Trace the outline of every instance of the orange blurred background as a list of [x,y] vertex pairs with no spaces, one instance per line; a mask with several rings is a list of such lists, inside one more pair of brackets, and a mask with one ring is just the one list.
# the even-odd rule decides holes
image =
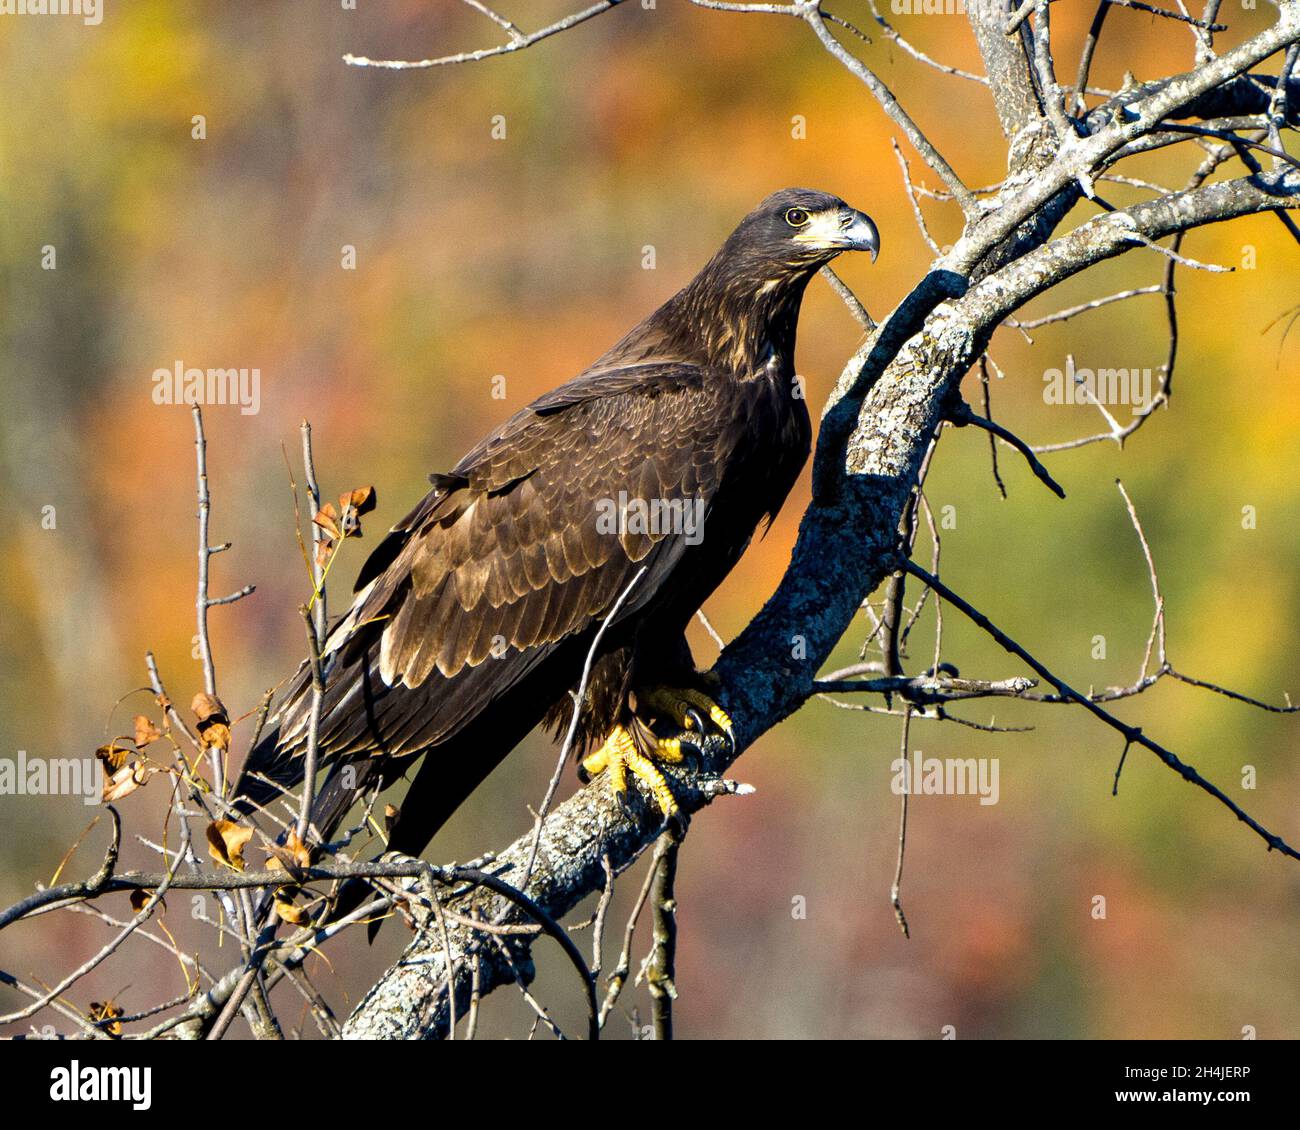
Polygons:
[[[510,57],[405,74],[345,67],[343,53],[420,58],[499,42],[492,23],[452,0],[233,5],[138,0],[109,6],[95,28],[66,17],[0,17],[0,260],[4,411],[0,419],[0,503],[10,525],[0,548],[0,757],[83,757],[151,709],[142,655],[153,648],[173,698],[184,704],[203,683],[192,649],[196,545],[193,436],[187,408],[154,404],[152,372],[175,365],[260,368],[260,410],[207,409],[214,542],[235,542],[213,562],[213,595],[256,584],[255,596],[210,614],[221,698],[241,716],[302,658],[304,577],[282,447],[297,465],[299,420],[310,416],[325,496],[373,482],[380,505],[333,574],[335,612],[365,551],[486,429],[579,370],[685,281],[762,195],[792,183],[832,190],[877,219],[884,245],[878,265],[858,256],[838,269],[878,317],[902,298],[928,266],[879,106],[797,21],[635,1]],[[929,756],[999,758],[1001,798],[914,797],[903,896],[913,938],[900,936],[890,905],[899,802],[889,789],[899,722],[814,701],[747,753],[736,769],[758,792],[718,804],[695,821],[681,857],[677,1029],[685,1037],[938,1037],[1142,1037],[1300,1037],[1300,871],[1153,758],[1133,750],[1114,799],[1115,735],[1075,710],[994,700],[953,712],[1033,731],[992,734],[918,719],[911,744]],[[1275,703],[1296,688],[1300,334],[1282,335],[1297,298],[1297,249],[1271,215],[1192,234],[1186,253],[1243,269],[1227,274],[1178,271],[1182,328],[1174,400],[1121,450],[1109,443],[1047,457],[1069,500],[1055,501],[1005,449],[1006,502],[994,490],[984,435],[950,431],[939,448],[927,495],[956,516],[943,538],[944,578],[1077,687],[1131,683],[1153,614],[1145,564],[1113,479],[1123,477],[1146,527],[1167,599],[1171,656],[1180,669]],[[1256,711],[1183,685],[1163,685],[1116,711],[1171,747],[1292,844],[1300,840],[1299,718]],[[1157,367],[1166,353],[1163,305],[1148,295],[1024,337],[1004,327],[993,344],[995,414],[1033,443],[1105,430],[1094,409],[1044,404],[1042,375],[1073,353],[1079,365]],[[879,35],[862,52],[971,186],[998,181],[1006,155],[984,87],[921,67]],[[467,859],[521,834],[553,768],[553,747],[534,735],[435,840],[429,858]],[[8,905],[51,876],[94,812],[77,797],[0,797],[0,901]],[[49,985],[108,941],[112,930],[90,915],[57,913],[9,928],[0,939],[0,969]],[[1107,26],[1092,81],[1111,87],[1190,66],[1191,34],[1118,9]],[[778,582],[807,495],[807,479],[706,610],[723,637],[735,636]],[[185,990],[175,958],[139,939],[65,996],[78,1009],[113,995],[129,1013]],[[815,414],[861,334],[834,293],[815,280],[805,304],[798,357]],[[343,1015],[409,937],[391,924],[372,948],[350,935],[310,969]],[[1164,259],[1140,249],[1039,299],[1031,315],[1160,279]],[[948,608],[943,656],[971,677],[1006,678],[1021,668]],[[898,30],[947,63],[981,69],[962,17],[898,15]],[[158,839],[168,790],[160,781],[124,800],[124,866],[157,866],[135,835]],[[236,960],[173,894],[166,925],[218,971]],[[539,993],[563,1026],[580,1016],[571,973],[539,951]],[[1187,145],[1129,165],[1130,175],[1181,185],[1202,155]],[[1053,34],[1071,73],[1091,8],[1059,5]],[[529,1013],[505,991],[487,1008],[485,1034],[523,1034]],[[528,29],[571,9],[549,0],[500,6]],[[66,865],[68,878],[93,872],[106,837],[102,822]],[[956,209],[926,202],[936,240],[955,238]],[[933,619],[915,629],[909,671],[929,666]],[[1232,44],[1271,18],[1263,9],[1230,13]],[[868,628],[859,621],[831,663],[852,662]],[[1143,190],[1107,184],[1106,198],[1124,205]],[[717,652],[702,631],[694,641],[702,666]],[[842,14],[869,24],[867,6],[845,2]],[[103,903],[118,918],[130,916],[125,894]],[[0,989],[0,1010],[25,1002]]]

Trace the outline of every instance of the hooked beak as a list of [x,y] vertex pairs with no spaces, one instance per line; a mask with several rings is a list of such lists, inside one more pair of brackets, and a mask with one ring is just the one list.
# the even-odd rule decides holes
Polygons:
[[830,211],[815,215],[810,222],[793,237],[797,242],[804,243],[819,249],[836,253],[852,250],[868,250],[874,263],[879,251],[879,233],[873,221],[866,214],[848,207],[835,211]]
[[846,250],[865,250],[870,252],[872,263],[876,260],[880,248],[879,233],[873,221],[864,213],[851,209],[846,209],[840,213],[841,238],[845,241],[843,245]]

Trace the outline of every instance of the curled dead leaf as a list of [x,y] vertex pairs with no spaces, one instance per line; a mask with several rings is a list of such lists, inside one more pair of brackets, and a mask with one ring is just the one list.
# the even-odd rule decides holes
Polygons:
[[296,829],[291,829],[287,834],[283,848],[290,853],[295,863],[302,867],[310,866],[312,859],[310,851],[297,834]]
[[[134,913],[139,914],[148,903],[152,896],[152,892],[144,889],[136,889],[131,891],[129,897],[131,907]],[[165,900],[160,899],[157,905],[162,907],[165,911],[166,907]]]
[[92,1023],[101,1024],[103,1031],[112,1036],[119,1036],[122,1031],[122,1025],[115,1019],[125,1014],[124,1010],[112,1000],[104,1002],[91,1002],[89,1017]]
[[350,508],[358,515],[363,515],[373,510],[377,503],[377,497],[373,486],[367,485],[353,490],[340,496],[340,505],[345,508]]
[[102,763],[106,777],[115,773],[126,765],[130,751],[126,748],[117,744],[115,739],[114,742],[98,747],[94,754]]
[[191,709],[197,719],[200,729],[209,724],[222,723],[229,724],[229,717],[225,707],[219,698],[199,691],[194,697],[191,703]]
[[137,748],[142,748],[161,738],[162,732],[146,715],[138,714],[133,718],[134,728],[134,740]]
[[362,537],[360,516],[374,509],[376,502],[374,487],[366,486],[342,494],[339,499],[342,512],[342,525],[344,536]]
[[191,705],[191,709],[197,720],[197,730],[203,743],[207,747],[227,751],[230,746],[230,719],[224,704],[214,696],[201,692],[194,696]]
[[128,763],[125,755],[117,756],[121,751],[109,746],[96,751],[104,767],[104,778],[102,792],[102,802],[109,803],[124,798],[143,786],[153,774],[160,772],[160,768],[140,759]]
[[226,753],[230,749],[231,736],[229,726],[224,723],[212,723],[200,730],[200,738],[205,747],[218,749]]
[[285,869],[296,878],[303,879],[302,871],[311,865],[312,859],[311,852],[297,836],[296,830],[292,829],[287,833],[284,843],[271,846],[268,850],[267,869]]
[[244,848],[254,834],[252,829],[224,819],[218,819],[207,826],[206,833],[210,854],[214,860],[236,871],[244,871],[245,861],[243,855]]
[[289,888],[281,888],[275,892],[274,901],[274,907],[279,917],[284,921],[297,926],[309,924],[312,920],[306,908],[297,905],[293,900],[297,892]]
[[312,522],[332,538],[337,539],[341,537],[342,533],[338,524],[338,514],[332,503],[325,503],[313,516]]

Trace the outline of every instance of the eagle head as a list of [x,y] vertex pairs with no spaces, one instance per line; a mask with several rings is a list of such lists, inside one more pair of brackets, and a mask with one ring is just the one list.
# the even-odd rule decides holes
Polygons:
[[833,195],[821,191],[802,188],[788,188],[770,195],[745,217],[728,241],[732,253],[753,263],[764,261],[797,273],[818,269],[844,251],[869,251],[874,262],[879,250],[879,232],[870,217]]
[[744,381],[760,374],[792,371],[797,320],[805,287],[816,272],[842,252],[867,250],[875,260],[879,247],[879,233],[872,219],[832,194],[804,188],[788,188],[770,195],[745,217],[694,279],[597,361],[597,367],[662,358],[690,361],[733,372]]

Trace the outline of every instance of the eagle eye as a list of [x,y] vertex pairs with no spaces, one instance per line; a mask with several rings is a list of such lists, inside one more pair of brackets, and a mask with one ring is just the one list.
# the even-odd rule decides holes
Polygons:
[[810,216],[808,211],[802,208],[795,207],[787,210],[784,217],[786,221],[791,227],[798,228],[804,226],[809,222]]

